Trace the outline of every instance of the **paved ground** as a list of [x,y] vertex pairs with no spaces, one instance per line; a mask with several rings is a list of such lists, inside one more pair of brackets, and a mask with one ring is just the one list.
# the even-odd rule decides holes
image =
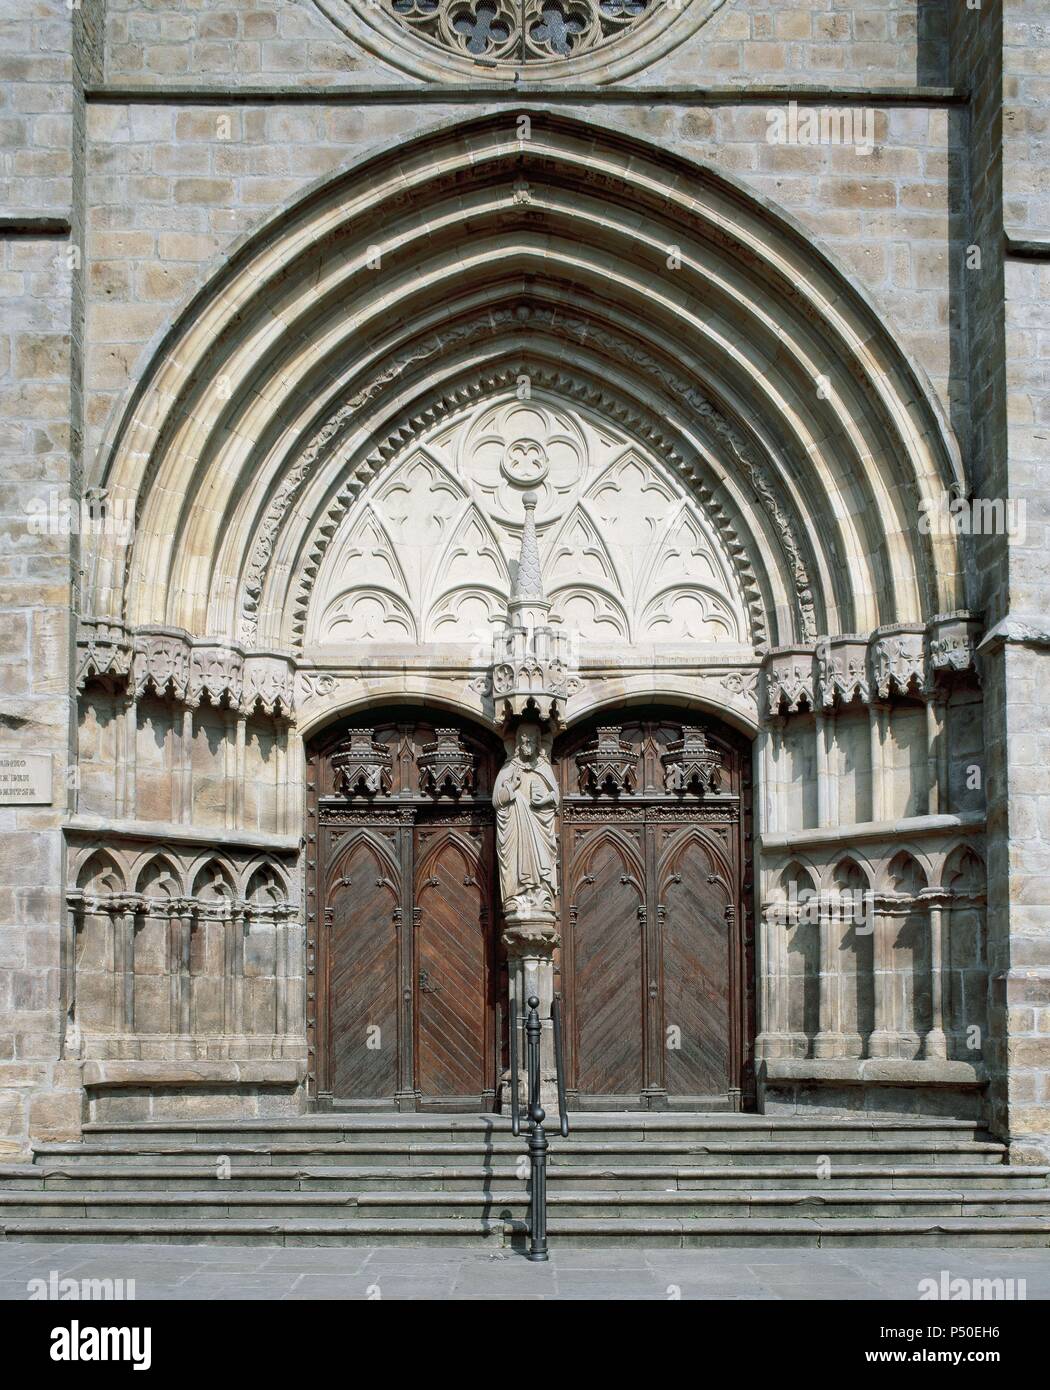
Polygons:
[[138,1299],[500,1299],[504,1298],[669,1299],[918,1299],[920,1280],[943,1278],[1026,1280],[1027,1299],[1050,1299],[1050,1250],[973,1250],[852,1248],[835,1251],[776,1249],[654,1250],[634,1249],[554,1252],[549,1265],[533,1265],[516,1253],[460,1248],[288,1248],[224,1246],[44,1244],[0,1242],[0,1299],[27,1299],[30,1280],[107,1278],[133,1280]]

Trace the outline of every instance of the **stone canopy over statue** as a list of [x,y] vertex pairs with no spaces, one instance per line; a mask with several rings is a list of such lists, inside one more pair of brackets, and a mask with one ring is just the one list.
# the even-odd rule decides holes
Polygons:
[[555,825],[559,796],[553,769],[537,724],[522,723],[516,731],[513,752],[496,777],[492,797],[496,815],[497,852],[503,908],[508,919],[554,914],[557,891],[558,848]]

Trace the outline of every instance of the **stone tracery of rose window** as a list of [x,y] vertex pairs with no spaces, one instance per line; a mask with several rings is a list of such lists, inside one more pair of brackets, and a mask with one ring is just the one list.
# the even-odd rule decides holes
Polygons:
[[491,61],[539,62],[569,57],[596,49],[641,23],[655,8],[656,0],[382,0],[405,27],[432,44],[470,58]]

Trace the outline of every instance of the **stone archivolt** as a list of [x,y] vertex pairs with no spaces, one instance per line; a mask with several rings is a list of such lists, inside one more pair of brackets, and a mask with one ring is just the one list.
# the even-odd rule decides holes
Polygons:
[[[742,577],[741,560],[756,577],[745,595],[751,640],[757,601],[771,642],[812,641],[822,628],[861,632],[963,607],[956,537],[921,536],[910,510],[924,495],[949,488],[958,472],[930,398],[869,306],[795,230],[725,180],[642,144],[545,113],[531,112],[531,139],[518,140],[512,114],[461,123],[333,180],[242,248],[161,348],[103,453],[98,484],[139,517],[129,564],[115,536],[87,537],[90,602],[99,618],[172,629],[246,648],[293,648],[296,622],[293,594],[299,575],[310,582],[318,536],[334,496],[381,488],[375,466],[408,459],[412,443],[441,422],[427,415],[452,391],[462,410],[482,403],[481,377],[516,367],[564,376],[554,395],[580,411],[580,389],[633,409],[641,422],[658,420],[682,462],[677,466]],[[411,309],[400,315],[386,273],[365,264],[371,246],[397,248],[397,285],[412,286]],[[610,584],[600,600],[603,626],[645,625],[644,609],[617,613]],[[410,626],[395,586],[375,616],[385,627]],[[287,310],[278,335],[266,307],[277,276]],[[827,382],[816,392],[809,368],[817,343]],[[498,488],[478,510],[482,520],[499,519]],[[469,215],[471,256],[463,260],[460,230]],[[806,408],[786,415],[778,401],[806,401]],[[671,275],[667,247],[678,247],[681,264]],[[243,431],[236,423],[249,408],[259,418]],[[508,471],[541,466],[524,454]],[[852,429],[844,436],[838,416],[849,409]],[[389,440],[379,461],[368,442]],[[313,441],[297,459],[294,440]]]

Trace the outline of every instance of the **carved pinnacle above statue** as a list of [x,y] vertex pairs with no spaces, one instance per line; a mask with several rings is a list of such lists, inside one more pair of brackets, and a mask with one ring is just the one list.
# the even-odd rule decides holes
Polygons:
[[550,605],[544,591],[535,516],[537,496],[527,492],[522,499],[525,513],[518,566],[508,604],[507,626],[493,638],[491,685],[497,723],[507,730],[522,718],[555,728],[563,727],[565,702],[581,683],[572,672],[572,644],[571,635],[548,621]]

